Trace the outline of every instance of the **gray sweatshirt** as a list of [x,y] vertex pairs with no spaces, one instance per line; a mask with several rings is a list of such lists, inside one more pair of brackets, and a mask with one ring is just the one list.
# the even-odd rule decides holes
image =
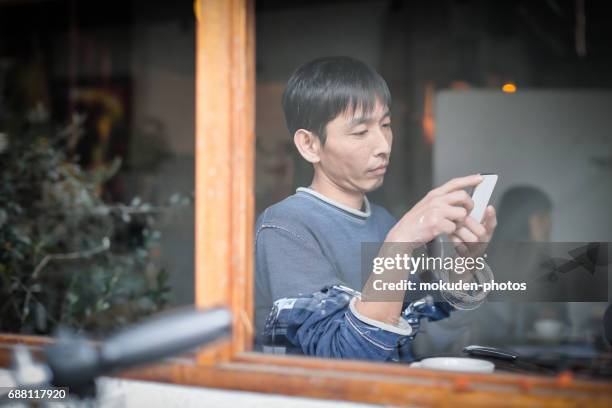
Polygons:
[[268,208],[259,216],[256,224],[255,249],[255,321],[257,333],[261,333],[266,319],[274,301],[282,298],[314,293],[327,285],[341,284],[358,291],[362,290],[361,263],[361,242],[382,242],[391,228],[395,225],[396,219],[384,208],[370,203],[365,196],[363,211],[353,209],[331,200],[308,188],[298,188],[295,194]]

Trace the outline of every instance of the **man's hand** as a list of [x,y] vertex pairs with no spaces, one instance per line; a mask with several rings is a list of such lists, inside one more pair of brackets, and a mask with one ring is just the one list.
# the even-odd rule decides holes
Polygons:
[[450,237],[454,245],[458,255],[464,257],[478,257],[483,255],[493,234],[497,224],[496,212],[493,206],[488,206],[481,224],[471,217],[467,216],[464,221],[453,233]]
[[431,191],[409,211],[399,221],[388,233],[386,242],[403,242],[425,244],[441,234],[446,234],[450,235],[456,232],[459,226],[465,225],[466,218],[473,207],[473,202],[470,195],[463,189],[478,185],[484,178],[480,175],[471,175],[464,177],[456,178]]
[[[425,244],[441,234],[452,234],[457,230],[458,226],[463,225],[469,213],[473,207],[473,201],[464,188],[475,186],[482,182],[483,177],[479,175],[472,175],[467,177],[456,178],[431,191],[398,221],[398,223],[388,232],[385,242],[401,242],[413,244]],[[383,302],[369,302],[359,299],[355,305],[359,313],[372,319],[393,324],[397,321],[402,311],[403,302],[394,300]],[[376,276],[372,274],[365,286],[371,288],[371,280]],[[392,247],[386,247],[391,253],[394,249]]]

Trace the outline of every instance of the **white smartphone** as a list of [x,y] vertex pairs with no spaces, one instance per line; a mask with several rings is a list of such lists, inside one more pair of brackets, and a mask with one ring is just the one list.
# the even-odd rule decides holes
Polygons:
[[498,179],[498,175],[489,173],[479,173],[483,176],[484,180],[473,189],[472,195],[472,199],[475,205],[469,215],[470,216],[480,223],[483,219],[486,208],[487,207],[493,191]]

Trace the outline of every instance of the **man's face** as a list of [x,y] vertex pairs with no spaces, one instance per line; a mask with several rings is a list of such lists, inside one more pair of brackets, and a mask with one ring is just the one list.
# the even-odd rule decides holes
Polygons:
[[326,125],[326,142],[320,152],[320,161],[315,171],[323,171],[328,179],[345,191],[358,191],[364,193],[371,191],[382,185],[389,160],[392,144],[392,135],[390,113],[387,106],[377,102],[375,107],[371,114],[365,116],[360,112],[348,112],[344,115],[340,115]]

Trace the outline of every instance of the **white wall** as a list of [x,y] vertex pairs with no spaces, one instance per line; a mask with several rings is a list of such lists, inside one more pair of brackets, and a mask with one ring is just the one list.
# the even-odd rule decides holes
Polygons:
[[595,241],[612,241],[612,105],[612,92],[577,90],[520,90],[514,94],[506,94],[499,91],[478,90],[469,92],[445,91],[438,93],[436,101],[436,138],[434,146],[434,180],[437,185],[453,177],[474,172],[494,172],[500,175],[494,198],[498,198],[506,189],[516,184],[529,184],[539,187],[549,194],[553,202],[552,226],[552,240],[570,242]]
[[[580,90],[519,90],[514,95],[491,90],[443,91],[438,93],[435,107],[436,129],[433,163],[434,181],[438,185],[453,177],[478,172],[492,172],[500,175],[493,199],[494,204],[506,189],[517,184],[528,184],[541,188],[549,195],[553,203],[551,240],[561,242],[612,242],[612,109],[612,92]],[[575,333],[587,319],[603,315],[604,303],[570,303],[569,310],[572,327]],[[612,280],[609,278],[609,294],[612,290]]]

